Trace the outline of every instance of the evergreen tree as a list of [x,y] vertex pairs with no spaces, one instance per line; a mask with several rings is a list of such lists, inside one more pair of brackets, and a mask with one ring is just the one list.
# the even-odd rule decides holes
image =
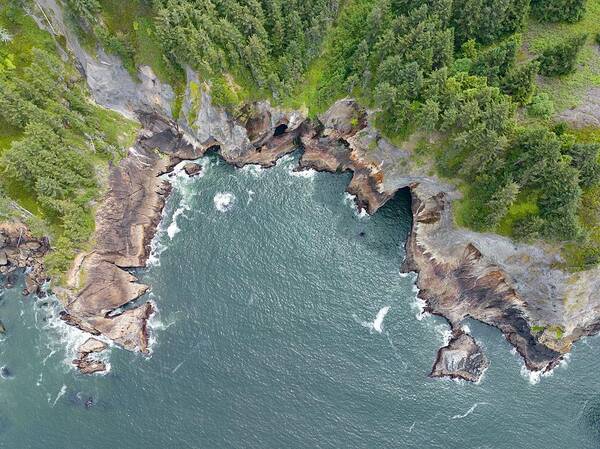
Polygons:
[[576,60],[577,56],[587,39],[587,34],[580,34],[566,39],[553,46],[546,48],[542,53],[538,59],[540,66],[540,73],[547,76],[560,76],[572,73],[575,69]]

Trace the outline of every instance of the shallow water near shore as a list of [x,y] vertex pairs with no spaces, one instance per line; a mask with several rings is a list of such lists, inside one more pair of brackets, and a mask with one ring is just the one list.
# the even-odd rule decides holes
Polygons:
[[69,367],[65,344],[71,351],[83,336],[58,321],[52,299],[22,298],[19,288],[1,292],[0,317],[9,330],[0,343],[0,365],[8,368],[0,382],[0,448],[36,449],[177,448],[595,448],[600,447],[600,339],[591,338],[577,344],[567,364],[535,383],[522,368],[522,362],[497,330],[472,321],[468,325],[492,362],[480,384],[429,379],[427,375],[448,330],[444,320],[430,316],[420,319],[413,275],[398,274],[410,225],[409,196],[404,191],[372,217],[358,215],[344,191],[350,176],[292,171],[296,160],[288,156],[272,169],[234,169],[212,156],[203,159],[204,173],[195,179],[177,176],[154,247],[150,268],[137,274],[153,288],[149,296],[160,310],[152,320],[152,356],[147,358],[111,347],[109,355],[111,370],[107,375],[84,377]]

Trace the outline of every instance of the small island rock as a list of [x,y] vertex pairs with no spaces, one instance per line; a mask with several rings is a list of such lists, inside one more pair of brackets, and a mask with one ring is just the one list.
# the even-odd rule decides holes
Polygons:
[[475,340],[471,335],[461,332],[454,335],[447,346],[440,348],[436,361],[430,374],[430,377],[447,377],[455,379],[462,379],[473,382],[477,382],[483,373],[489,366],[489,361]]

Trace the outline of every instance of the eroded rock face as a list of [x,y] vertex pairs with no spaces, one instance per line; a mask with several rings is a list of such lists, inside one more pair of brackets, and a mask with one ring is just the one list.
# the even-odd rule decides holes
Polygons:
[[[351,171],[353,176],[347,191],[355,195],[358,206],[373,214],[400,189],[409,188],[412,196],[413,226],[406,248],[407,257],[402,270],[418,272],[417,284],[430,312],[446,317],[456,336],[463,320],[469,317],[499,328],[524,359],[528,369],[547,370],[556,365],[577,339],[600,331],[600,269],[571,273],[556,268],[561,258],[553,248],[518,244],[500,236],[478,233],[456,228],[452,218],[452,201],[460,196],[456,189],[431,175],[430,167],[416,165],[409,149],[396,148],[371,125],[371,115],[350,98],[337,101],[317,122],[307,123],[301,113],[277,110],[265,102],[249,104],[232,114],[211,104],[210,87],[202,85],[193,71],[187,69],[187,90],[178,122],[170,119],[172,90],[160,82],[148,68],[141,67],[137,81],[131,78],[118,59],[99,50],[97,60],[87,54],[64,24],[61,10],[54,0],[39,0],[53,24],[51,28],[39,17],[39,24],[64,35],[86,78],[94,99],[100,104],[140,121],[143,127],[137,142],[124,160],[110,170],[109,190],[97,214],[96,246],[91,253],[79,256],[71,274],[71,289],[66,295],[65,320],[93,334],[102,334],[128,349],[147,352],[146,322],[152,311],[150,303],[131,307],[130,303],[148,290],[126,269],[144,266],[169,187],[158,175],[169,171],[180,160],[197,158],[210,148],[216,149],[225,161],[239,167],[247,164],[274,165],[278,158],[293,151],[300,140],[304,151],[299,166],[324,171]],[[8,265],[27,266],[27,259],[13,258],[6,252],[0,254],[0,271]],[[589,123],[597,118],[593,109],[572,112],[575,121]],[[442,355],[469,344],[468,338],[458,337]]]
[[411,191],[413,219],[412,231],[406,244],[407,255],[401,271],[418,273],[419,297],[425,300],[429,312],[446,317],[455,335],[460,332],[461,323],[469,317],[498,328],[522,356],[528,369],[547,371],[556,366],[578,338],[600,332],[600,268],[572,274],[556,267],[561,260],[555,248],[519,244],[498,235],[478,233],[455,227],[453,219],[452,202],[461,195],[454,187],[438,180],[427,172],[428,168],[416,166],[407,151],[397,148],[388,142],[371,126],[369,114],[361,109],[350,99],[339,100],[322,118],[320,126],[308,127],[301,137],[304,148],[301,165],[319,170],[332,171],[348,170],[354,173],[347,190],[357,196],[357,204],[373,214],[399,190],[407,188]]
[[78,354],[76,359],[72,362],[82,374],[92,374],[98,372],[102,372],[106,371],[107,367],[106,363],[100,360],[95,359],[89,355],[104,351],[108,346],[103,342],[94,338],[90,337],[78,348]]
[[[150,252],[150,243],[160,221],[166,197],[170,190],[170,185],[159,176],[169,171],[182,158],[196,158],[202,153],[186,142],[174,123],[151,113],[140,113],[140,120],[147,126],[141,133],[135,146],[130,149],[128,156],[110,169],[109,189],[96,214],[95,246],[92,252],[79,257],[69,276],[71,289],[62,292],[66,298],[64,320],[91,334],[101,334],[127,349],[148,353],[148,340],[146,322],[152,311],[152,305],[147,302],[121,313],[120,309],[140,297],[148,290],[148,286],[138,283],[136,277],[127,269],[144,267]],[[79,279],[84,280],[80,286]]]
[[479,381],[482,375],[489,366],[489,362],[479,346],[471,335],[459,331],[458,335],[453,335],[448,345],[439,349],[436,361],[430,374],[431,377],[446,377],[454,379],[461,379],[474,382]]
[[[95,245],[91,253],[79,255],[69,275],[69,288],[61,292],[65,300],[65,313],[61,316],[66,322],[94,335],[103,335],[125,349],[148,353],[147,321],[154,310],[150,302],[137,306],[130,305],[148,290],[148,286],[139,283],[129,269],[145,267],[150,251],[150,244],[161,218],[166,198],[170,191],[170,184],[160,176],[169,172],[181,161],[197,159],[210,149],[216,149],[222,157],[238,167],[248,164],[274,165],[277,159],[295,149],[295,140],[299,133],[299,123],[295,123],[297,114],[288,115],[259,104],[248,105],[247,117],[263,117],[254,122],[254,132],[261,138],[240,147],[228,137],[223,144],[216,139],[228,129],[236,129],[235,121],[226,113],[215,115],[211,127],[195,131],[191,136],[177,123],[154,111],[142,110],[137,111],[138,118],[143,127],[134,146],[128,150],[128,155],[116,166],[110,167],[108,191],[96,213]],[[75,363],[82,372],[94,372],[100,370],[99,363],[90,364],[86,356]],[[196,173],[202,168],[196,164],[189,163],[184,168],[185,172]],[[280,131],[274,132],[281,123],[293,124]],[[207,100],[207,107],[212,108]]]
[[75,34],[66,24],[62,9],[56,0],[38,0],[36,5],[43,9],[45,15],[39,16],[37,9],[32,10],[33,16],[40,27],[53,34],[59,34],[64,36],[68,48],[73,54],[78,64],[80,70],[85,77],[92,96],[99,105],[114,110],[131,119],[136,119],[136,110],[155,110],[167,116],[171,116],[171,104],[175,97],[173,90],[169,85],[162,83],[148,66],[138,67],[137,79],[133,79],[121,61],[117,56],[106,53],[101,47],[97,47],[95,57],[89,54],[79,42]]
[[107,345],[103,342],[94,338],[90,337],[83,343],[82,343],[78,349],[78,353],[80,358],[90,354],[90,353],[94,353],[101,352],[107,348]]
[[4,275],[5,285],[8,288],[13,287],[17,270],[27,268],[25,275],[25,288],[23,292],[24,295],[41,292],[41,287],[47,279],[44,271],[43,258],[49,250],[49,243],[47,238],[36,238],[32,236],[27,228],[24,224],[17,221],[0,223],[0,275]]

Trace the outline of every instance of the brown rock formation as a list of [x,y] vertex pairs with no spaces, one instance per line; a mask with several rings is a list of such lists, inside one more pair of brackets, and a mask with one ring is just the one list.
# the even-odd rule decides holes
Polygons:
[[186,163],[183,168],[183,169],[187,175],[191,177],[199,175],[202,171],[202,166],[196,163],[190,162],[191,163]]
[[13,278],[17,269],[22,269],[26,268],[24,295],[40,292],[41,287],[47,278],[44,272],[43,258],[49,250],[49,244],[46,238],[37,238],[33,237],[25,225],[17,221],[11,222],[0,223],[0,275],[5,275],[5,285],[10,288],[13,283]]
[[[153,312],[152,304],[147,302],[137,306],[130,305],[148,290],[148,286],[138,283],[136,277],[127,270],[144,267],[150,252],[150,244],[159,223],[166,198],[170,191],[170,184],[159,176],[171,171],[179,161],[199,158],[209,149],[216,149],[224,159],[235,165],[258,164],[267,167],[274,165],[278,158],[294,150],[298,128],[286,128],[276,134],[275,127],[289,122],[284,114],[273,122],[271,110],[258,104],[248,106],[246,113],[253,125],[254,142],[247,141],[242,147],[222,145],[212,137],[200,144],[194,137],[184,135],[177,124],[154,113],[138,112],[143,128],[135,145],[119,165],[110,168],[109,189],[96,215],[95,245],[93,251],[79,257],[69,276],[70,288],[62,292],[66,298],[65,313],[61,316],[66,322],[94,335],[103,335],[128,350],[149,353],[146,322]],[[90,364],[85,356],[73,362],[83,373],[100,371],[99,363]]]
[[437,357],[429,377],[446,377],[454,379],[463,379],[468,381],[477,382],[489,365],[489,361],[475,341],[472,336],[459,331],[457,335],[453,335],[448,345],[439,349]]
[[78,369],[82,374],[92,374],[98,372],[102,372],[106,371],[107,367],[103,361],[92,359],[87,358],[81,359],[77,359],[72,362]]
[[72,362],[79,370],[82,374],[93,374],[93,373],[106,371],[107,367],[103,361],[92,358],[90,354],[102,352],[106,349],[107,345],[104,343],[94,338],[88,338],[78,349],[78,354],[76,359]]
[[[441,182],[427,172],[427,168],[414,165],[410,152],[395,147],[385,140],[369,123],[369,117],[350,98],[337,102],[321,119],[318,127],[306,127],[301,139],[305,148],[300,165],[330,172],[349,170],[354,174],[347,190],[355,195],[358,206],[373,214],[400,189],[409,188],[411,192],[413,217],[412,231],[406,244],[406,259],[402,267],[403,272],[413,271],[418,273],[417,284],[420,290],[419,297],[425,300],[429,312],[446,317],[455,335],[460,335],[460,325],[468,317],[498,328],[522,356],[528,369],[546,371],[552,369],[578,338],[600,331],[600,269],[579,273],[569,273],[556,268],[560,258],[552,248],[519,244],[497,235],[477,233],[455,227],[451,202],[460,196],[454,187]],[[533,332],[533,325],[545,330]],[[455,345],[467,340],[462,337]]]

